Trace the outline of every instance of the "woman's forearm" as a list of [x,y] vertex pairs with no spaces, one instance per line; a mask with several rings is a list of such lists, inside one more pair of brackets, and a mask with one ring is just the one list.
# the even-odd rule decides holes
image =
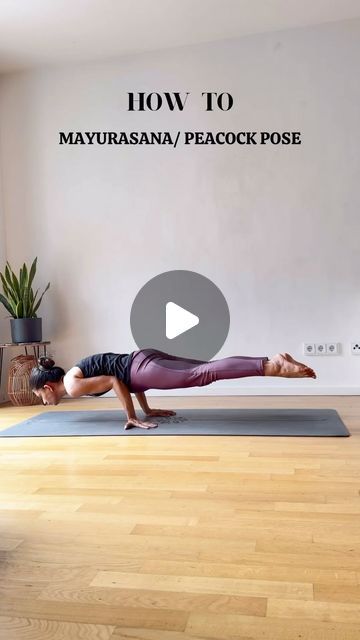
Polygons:
[[141,407],[145,414],[147,414],[150,410],[150,408],[147,402],[147,399],[144,392],[138,392],[140,393],[135,393],[135,395]]
[[136,414],[133,402],[130,394],[125,384],[115,377],[113,380],[113,387],[112,387],[120,401],[127,415],[128,420],[134,418],[136,419]]

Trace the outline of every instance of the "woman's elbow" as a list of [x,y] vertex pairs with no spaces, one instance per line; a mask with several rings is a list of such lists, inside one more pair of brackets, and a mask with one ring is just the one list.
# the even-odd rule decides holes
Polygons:
[[72,398],[78,398],[85,394],[78,388],[75,386],[71,386],[65,391],[67,391],[67,395]]

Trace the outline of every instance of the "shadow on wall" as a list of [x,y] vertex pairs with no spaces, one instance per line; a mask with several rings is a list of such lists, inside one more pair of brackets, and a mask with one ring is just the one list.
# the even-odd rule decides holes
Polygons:
[[47,272],[47,276],[51,282],[48,299],[44,301],[42,309],[43,323],[43,338],[52,341],[47,350],[59,365],[66,369],[71,367],[77,359],[84,356],[87,350],[85,346],[91,342],[91,337],[94,332],[93,324],[94,320],[94,294],[91,283],[82,283],[78,274],[74,273],[74,266],[66,260],[66,256],[59,255],[60,250],[52,260],[52,268]]

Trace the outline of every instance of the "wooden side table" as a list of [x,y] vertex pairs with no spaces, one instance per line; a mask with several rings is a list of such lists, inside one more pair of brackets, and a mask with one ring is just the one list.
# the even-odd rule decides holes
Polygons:
[[1,387],[2,373],[3,357],[4,349],[11,347],[25,347],[25,354],[28,355],[28,350],[27,352],[28,347],[33,349],[35,358],[40,358],[40,347],[42,347],[43,353],[46,357],[46,351],[47,345],[52,343],[49,341],[43,341],[39,342],[35,342],[13,343],[8,343],[0,344],[0,389]]

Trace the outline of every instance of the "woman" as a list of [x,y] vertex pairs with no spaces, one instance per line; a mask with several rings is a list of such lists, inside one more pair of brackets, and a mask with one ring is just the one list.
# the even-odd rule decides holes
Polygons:
[[236,356],[207,362],[200,360],[182,358],[149,348],[126,354],[119,354],[110,352],[91,355],[79,361],[66,373],[61,367],[55,366],[54,360],[45,356],[39,358],[37,367],[33,368],[30,375],[30,385],[36,395],[42,399],[43,404],[56,405],[66,393],[73,398],[89,395],[99,396],[111,390],[115,392],[122,404],[127,416],[126,429],[136,426],[147,429],[157,427],[157,423],[141,421],[137,418],[130,393],[134,393],[145,414],[150,417],[175,415],[175,411],[149,408],[144,391],[151,388],[163,389],[187,388],[197,386],[204,386],[218,380],[255,376],[270,376],[296,378],[310,377],[316,378],[315,372],[309,367],[294,360],[288,353],[276,354],[273,358]]

